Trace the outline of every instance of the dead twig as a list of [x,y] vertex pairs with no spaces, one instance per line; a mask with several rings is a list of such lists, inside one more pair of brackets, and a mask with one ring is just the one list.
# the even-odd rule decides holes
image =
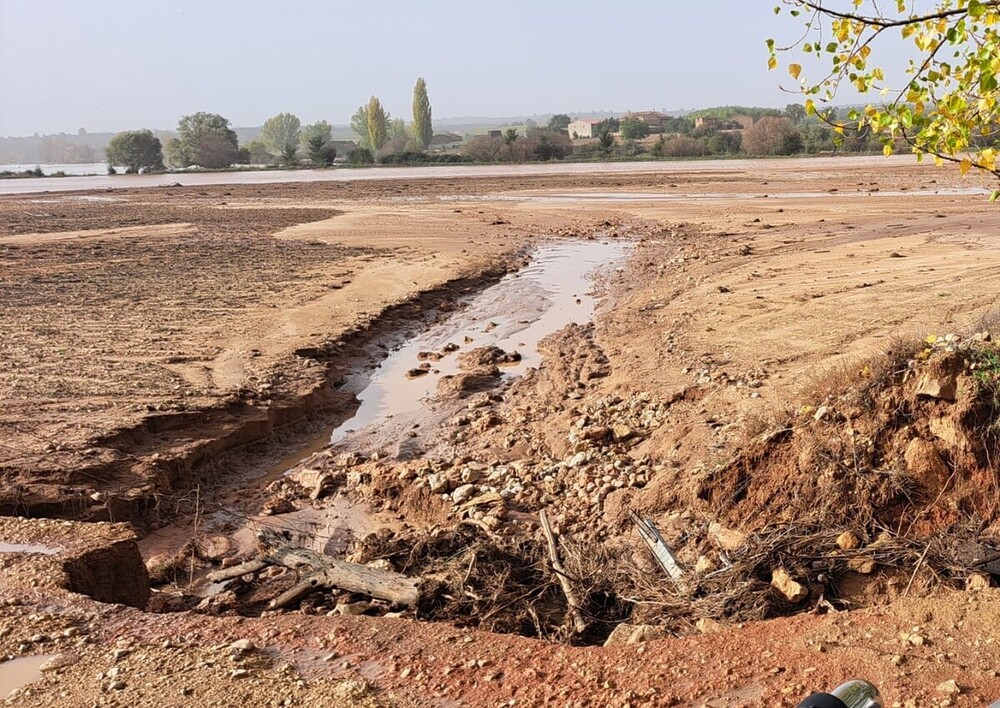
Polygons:
[[584,633],[588,627],[581,611],[581,603],[567,576],[560,560],[556,539],[549,522],[545,510],[541,510],[538,515],[548,548],[549,558],[551,566],[556,575],[566,599],[569,608],[568,613],[572,619],[574,631],[578,634]]

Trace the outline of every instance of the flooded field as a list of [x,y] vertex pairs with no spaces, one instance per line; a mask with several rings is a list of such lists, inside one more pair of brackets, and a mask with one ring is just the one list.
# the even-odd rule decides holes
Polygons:
[[[310,705],[777,704],[859,673],[886,687],[889,702],[939,705],[944,685],[953,705],[988,705],[1000,692],[1000,646],[989,637],[1000,616],[1000,598],[985,565],[998,523],[990,469],[972,459],[985,438],[971,431],[964,397],[990,376],[987,357],[956,373],[955,403],[922,386],[929,369],[970,342],[985,347],[996,304],[997,217],[973,181],[897,160],[865,158],[276,173],[167,176],[170,187],[0,198],[0,371],[0,505],[13,519],[0,544],[0,657],[0,694],[14,689],[13,706],[260,702]],[[420,588],[416,600],[387,598],[316,572],[316,558],[373,578],[399,577]],[[634,519],[655,527],[683,573],[681,584],[664,575]],[[972,550],[953,521],[958,513],[982,515]],[[326,701],[344,681],[376,698]],[[917,348],[880,367],[887,343],[901,340]],[[131,609],[97,601],[115,588],[130,589]],[[154,185],[161,177],[124,177],[93,185]],[[38,673],[40,655],[79,661]]]
[[[35,192],[49,192],[168,186],[176,184],[187,186],[238,185],[389,180],[448,179],[560,175],[622,175],[652,173],[692,173],[763,171],[775,166],[774,160],[740,159],[736,160],[709,160],[661,162],[655,161],[592,163],[548,163],[542,164],[345,168],[322,170],[289,170],[202,172],[183,172],[143,175],[131,175],[20,179],[0,180],[0,194],[25,194]],[[785,161],[806,175],[812,171],[850,167],[909,164],[913,159],[906,156],[881,157],[837,157],[789,159]]]

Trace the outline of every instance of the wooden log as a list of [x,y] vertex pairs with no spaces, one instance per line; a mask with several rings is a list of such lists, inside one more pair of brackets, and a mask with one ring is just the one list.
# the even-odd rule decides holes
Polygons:
[[541,510],[539,514],[539,519],[548,547],[550,563],[566,598],[574,630],[577,634],[581,634],[587,630],[587,624],[580,609],[581,604],[560,561],[556,539],[549,522],[545,510]]
[[421,579],[409,577],[399,573],[377,569],[336,559],[329,556],[284,542],[274,535],[262,535],[261,541],[268,550],[263,559],[266,563],[280,565],[298,571],[307,570],[305,579],[313,581],[312,586],[333,587],[387,601],[400,606],[414,606],[420,598]]
[[238,577],[261,570],[267,566],[266,562],[262,560],[252,560],[240,564],[208,573],[205,577],[212,582],[220,582]]
[[318,584],[328,587],[335,587],[349,592],[361,594],[403,606],[416,605],[420,597],[420,579],[408,577],[402,574],[373,568],[328,557],[302,548],[285,547],[277,549],[267,557],[271,562],[292,568],[310,567],[314,572],[309,576],[316,579]]
[[269,609],[278,609],[302,599],[319,586],[319,582],[315,575],[310,575],[305,578],[288,590],[282,593],[267,604]]

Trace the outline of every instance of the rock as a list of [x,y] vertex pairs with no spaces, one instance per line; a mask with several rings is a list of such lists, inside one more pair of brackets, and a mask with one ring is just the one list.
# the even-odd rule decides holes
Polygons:
[[501,375],[499,370],[496,366],[454,375],[442,376],[438,383],[438,395],[452,395],[463,398],[475,393],[497,386],[501,380]]
[[723,550],[730,551],[735,551],[744,546],[747,540],[747,535],[739,531],[724,527],[720,524],[714,522],[709,525],[709,538],[714,544]]
[[625,645],[635,626],[628,623],[623,623],[616,626],[606,640],[603,646],[607,647],[614,646],[620,646]]
[[427,476],[427,483],[431,492],[436,494],[445,493],[450,489],[450,481],[445,473],[433,473]]
[[617,626],[609,636],[604,645],[605,647],[614,646],[633,645],[666,637],[668,634],[664,628],[651,625],[635,625],[624,623]]
[[371,608],[371,603],[366,601],[361,601],[357,602],[344,602],[338,603],[334,609],[334,614],[345,616],[355,616],[360,615],[367,611]]
[[962,362],[956,355],[950,355],[932,361],[928,367],[928,371],[918,381],[915,391],[917,396],[954,402],[957,396],[957,377],[962,369]]
[[328,471],[308,468],[301,468],[288,475],[289,479],[297,483],[309,491],[309,498],[314,500],[322,498],[331,492],[333,488],[344,481],[344,476],[342,472],[332,473]]
[[724,629],[723,625],[716,621],[710,618],[700,618],[695,624],[697,631],[703,634],[712,634],[720,632]]
[[128,656],[131,652],[131,650],[126,648],[120,648],[112,651],[111,656],[111,660],[116,662]]
[[845,531],[838,536],[836,540],[837,547],[842,550],[853,550],[859,548],[861,545],[861,540],[853,531]]
[[717,563],[712,559],[704,555],[700,555],[694,567],[695,574],[706,574],[715,571],[718,567]]
[[789,602],[796,603],[803,601],[809,594],[808,589],[793,579],[789,573],[783,568],[778,568],[772,571],[771,587],[773,588]]
[[829,407],[826,405],[821,405],[816,411],[814,415],[814,420],[818,422],[822,421],[825,418],[829,411]]
[[948,680],[940,684],[935,688],[939,692],[951,696],[962,694],[962,689],[953,678]]
[[610,439],[612,435],[612,431],[609,427],[602,426],[587,428],[582,432],[580,437],[584,440],[596,442],[602,442]]
[[124,681],[118,680],[113,680],[108,685],[108,690],[117,691],[123,690],[127,687]]
[[411,368],[406,373],[406,379],[413,379],[418,378],[428,374],[430,370],[422,368]]
[[228,590],[215,595],[205,598],[199,602],[195,609],[200,612],[208,614],[218,615],[231,610],[238,606],[238,600],[234,591]]
[[871,558],[853,558],[848,563],[849,569],[863,575],[869,575],[874,572],[877,563]]
[[477,494],[478,490],[477,485],[469,483],[471,484],[464,484],[456,488],[452,493],[451,497],[454,504],[459,505],[463,504]]
[[45,672],[56,671],[74,665],[80,661],[80,657],[75,654],[66,652],[57,654],[47,660],[39,667],[39,671],[45,673]]
[[198,556],[207,561],[218,561],[230,554],[233,550],[233,544],[226,536],[216,535],[197,540],[197,546]]
[[661,627],[649,625],[637,625],[626,641],[626,645],[632,645],[663,638],[669,636],[666,630]]
[[628,440],[635,436],[635,432],[628,426],[623,424],[615,424],[612,428],[612,436],[616,442],[623,442]]
[[464,370],[472,370],[497,365],[516,363],[521,361],[522,357],[518,352],[507,352],[498,347],[490,345],[474,349],[459,356],[458,361],[460,367]]
[[243,655],[254,651],[256,647],[252,641],[246,638],[242,638],[231,643],[228,648],[228,652],[232,655]]
[[957,392],[957,381],[953,378],[947,378],[943,379],[924,375],[917,384],[916,393],[920,396],[951,401],[955,400]]
[[949,417],[939,417],[930,419],[929,424],[930,432],[936,437],[951,447],[961,451],[967,451],[972,448],[967,437],[961,430],[955,421]]
[[947,481],[949,474],[948,468],[938,453],[932,442],[919,438],[910,441],[904,453],[904,463],[909,474],[924,484],[936,490],[943,486]]
[[966,581],[966,590],[972,592],[978,592],[986,590],[990,587],[991,583],[988,575],[978,573],[974,573],[969,576]]
[[250,673],[249,670],[241,668],[230,670],[230,678],[235,679],[239,679],[247,677]]

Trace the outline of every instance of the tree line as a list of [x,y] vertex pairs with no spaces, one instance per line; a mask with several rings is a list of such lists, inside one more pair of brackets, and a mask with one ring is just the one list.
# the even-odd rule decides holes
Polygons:
[[[241,146],[229,120],[219,114],[200,112],[181,117],[175,135],[164,143],[149,129],[119,132],[109,142],[105,151],[110,171],[121,165],[128,173],[195,166],[212,169],[225,168],[237,164],[265,164],[292,167],[300,165],[304,158],[313,167],[330,167],[338,157],[332,136],[332,127],[325,119],[302,127],[300,118],[290,113],[280,113],[266,120],[257,138]],[[429,146],[433,137],[432,111],[424,79],[418,78],[413,91],[413,121],[408,127],[402,119],[392,119],[375,95],[352,116],[351,126],[359,137],[359,146],[348,157],[352,163],[371,163],[401,152],[424,153]]]
[[[572,120],[568,114],[555,114],[546,125],[527,124],[466,139],[459,154],[427,155],[433,136],[432,111],[425,81],[420,77],[413,88],[412,122],[393,117],[374,94],[352,114],[350,123],[358,144],[343,157],[352,164],[395,163],[411,164],[432,161],[517,162],[580,159],[674,158],[739,155],[770,156],[840,152],[865,153],[883,149],[875,132],[848,126],[838,129],[808,113],[801,104],[790,104],[783,110],[734,106],[709,109],[663,120],[662,132],[655,141],[649,140],[649,126],[633,116],[605,118],[598,127],[595,141],[573,141],[567,130]],[[242,146],[228,120],[219,114],[197,113],[180,118],[176,135],[163,143],[150,130],[126,131],[113,136],[106,149],[108,161],[131,172],[184,167],[225,168],[234,164],[296,166],[304,162],[315,167],[329,167],[339,155],[332,139],[332,127],[325,119],[305,126],[292,113],[279,113],[264,122],[259,135]],[[741,115],[755,119],[748,129],[734,119]]]

